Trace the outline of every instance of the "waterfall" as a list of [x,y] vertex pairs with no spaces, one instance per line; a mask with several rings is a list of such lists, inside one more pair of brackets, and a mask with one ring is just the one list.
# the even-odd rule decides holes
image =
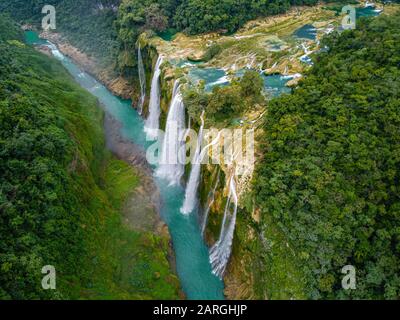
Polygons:
[[205,230],[208,220],[208,218],[209,212],[215,200],[215,193],[219,183],[220,179],[220,171],[218,170],[216,181],[216,182],[213,189],[211,190],[210,191],[208,195],[208,199],[210,199],[207,206],[206,210],[205,210],[203,219],[201,231],[202,235],[204,235]]
[[54,57],[59,60],[63,60],[64,58],[64,56],[53,43],[49,42],[47,46],[51,51]]
[[146,89],[146,83],[145,72],[143,64],[143,60],[142,58],[140,42],[139,41],[138,50],[138,72],[140,84],[141,94],[137,110],[140,115],[142,114],[143,110],[143,106],[145,101]]
[[[238,200],[236,190],[236,186],[234,176],[232,176],[230,181],[229,188],[230,188],[223,219],[221,227],[220,235],[218,240],[215,244],[210,251],[210,262],[212,266],[213,273],[219,277],[222,278],[223,275],[230,257],[236,221],[237,210],[238,204]],[[233,211],[232,208],[232,199],[233,201]]]
[[201,157],[201,147],[203,139],[204,119],[203,120],[204,110],[200,118],[202,123],[199,132],[197,144],[194,156],[192,160],[192,166],[190,176],[186,188],[185,197],[183,205],[180,210],[182,214],[188,214],[192,212],[195,208],[197,204],[197,194],[198,186],[200,181]]
[[169,110],[167,119],[164,139],[161,151],[160,164],[156,172],[157,176],[168,180],[172,186],[172,184],[179,184],[184,172],[184,166],[186,155],[184,135],[185,135],[185,110],[179,84],[179,80],[176,80],[174,86],[172,100]]
[[157,131],[159,128],[160,104],[160,84],[159,80],[161,72],[160,67],[163,61],[162,56],[159,56],[156,64],[154,74],[152,80],[150,96],[149,107],[149,115],[145,123],[145,131],[149,137],[157,138]]

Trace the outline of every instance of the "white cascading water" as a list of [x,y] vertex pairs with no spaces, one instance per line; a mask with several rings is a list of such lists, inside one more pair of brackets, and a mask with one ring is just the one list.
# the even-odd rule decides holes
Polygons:
[[209,202],[208,202],[206,210],[205,210],[202,224],[201,231],[202,235],[204,235],[205,229],[208,221],[208,217],[211,207],[215,201],[215,196],[216,190],[218,186],[220,179],[220,171],[218,171],[217,175],[216,182],[213,189],[210,191],[208,196]]
[[145,73],[142,56],[140,43],[139,42],[138,49],[138,72],[140,84],[141,94],[137,109],[139,114],[141,115],[143,111],[144,101],[145,103],[146,89],[146,82]]
[[[234,233],[235,228],[237,211],[238,205],[238,200],[236,190],[236,186],[234,176],[232,176],[230,182],[229,188],[230,188],[221,228],[220,235],[218,240],[210,250],[210,262],[212,266],[212,272],[221,279],[224,273],[230,257]],[[232,202],[233,204],[233,213],[232,210]]]
[[201,158],[201,147],[203,139],[204,119],[203,120],[204,110],[200,116],[201,120],[201,126],[199,132],[197,144],[194,156],[192,160],[192,166],[190,176],[186,187],[184,203],[180,210],[184,214],[190,214],[195,208],[197,204],[197,193],[198,187],[200,180]]
[[53,43],[49,42],[50,43],[46,46],[49,47],[51,49],[53,56],[59,60],[63,60],[64,58],[64,56]]
[[156,138],[158,134],[159,125],[160,109],[160,83],[159,79],[160,77],[161,71],[160,67],[163,61],[163,57],[159,56],[156,64],[154,74],[152,80],[150,96],[149,107],[149,114],[147,120],[146,120],[144,129],[149,137]]
[[169,181],[171,185],[179,184],[184,173],[184,166],[186,155],[184,135],[185,135],[185,110],[179,84],[179,80],[176,80],[174,86],[172,99],[167,118],[164,139],[161,151],[160,162],[159,168],[157,170],[156,175]]

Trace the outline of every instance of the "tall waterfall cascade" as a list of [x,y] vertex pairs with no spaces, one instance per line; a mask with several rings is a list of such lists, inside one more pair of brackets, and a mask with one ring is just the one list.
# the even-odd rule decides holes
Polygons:
[[197,205],[198,201],[197,197],[197,193],[200,180],[201,162],[201,147],[203,139],[204,121],[204,110],[201,116],[201,125],[198,136],[197,144],[194,156],[192,160],[192,166],[188,182],[186,187],[184,203],[180,210],[184,214],[188,215],[194,210]]
[[185,109],[182,96],[180,90],[179,80],[176,80],[174,86],[171,104],[169,110],[167,118],[164,138],[161,150],[161,154],[158,168],[156,173],[156,175],[169,181],[171,185],[179,184],[184,173],[184,167],[186,155],[185,142],[184,136],[186,132],[185,123]]
[[224,215],[220,233],[218,241],[214,245],[210,250],[210,262],[212,266],[212,272],[218,277],[222,278],[229,260],[231,252],[236,220],[238,204],[238,199],[236,191],[236,187],[235,178],[232,174],[229,185],[229,193],[224,213]]
[[161,71],[160,67],[163,61],[163,57],[160,55],[157,60],[152,80],[150,95],[149,108],[149,114],[147,119],[145,123],[145,127],[144,129],[146,133],[149,137],[156,138],[158,135],[159,124],[160,110],[160,77]]
[[145,73],[142,56],[140,43],[139,41],[138,50],[138,72],[140,84],[141,94],[139,101],[137,110],[140,115],[142,115],[144,103],[145,102],[146,90],[146,80]]

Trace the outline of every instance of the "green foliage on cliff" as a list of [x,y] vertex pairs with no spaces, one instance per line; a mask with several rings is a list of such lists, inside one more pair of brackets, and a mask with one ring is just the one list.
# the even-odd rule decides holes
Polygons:
[[221,126],[225,120],[231,121],[233,116],[239,116],[257,104],[264,104],[265,100],[262,93],[264,84],[260,75],[255,71],[248,70],[241,79],[234,79],[230,85],[221,87],[216,86],[211,93],[206,93],[202,84],[198,86],[191,86],[183,93],[184,102],[190,116],[196,120],[200,118],[200,114],[204,110],[208,119],[219,126]]
[[207,62],[211,60],[216,56],[222,51],[222,47],[218,44],[214,43],[208,48],[203,58],[202,59],[203,62]]
[[[400,206],[399,198],[400,130],[400,14],[357,22],[357,29],[333,35],[325,41],[330,51],[318,54],[315,65],[292,95],[286,95],[271,102],[265,121],[264,157],[257,167],[255,186],[257,202],[262,210],[262,224],[271,221],[282,231],[291,247],[295,248],[296,256],[307,279],[307,295],[311,298],[374,298],[398,299],[400,295]],[[341,270],[344,265],[355,265],[358,289],[345,291],[341,286],[342,275]]]
[[23,39],[23,35],[21,29],[20,31],[14,21],[11,20],[8,16],[4,15],[0,15],[0,30],[3,30],[0,34],[0,41],[4,42],[10,40],[15,40],[22,41]]
[[[103,114],[95,98],[79,87],[60,64],[18,41],[22,36],[19,30],[7,19],[0,17],[0,59],[0,299],[121,298],[141,299],[178,297],[178,286],[176,277],[171,274],[167,258],[168,240],[149,232],[139,232],[127,229],[122,223],[120,213],[124,201],[139,183],[136,172],[126,164],[116,160],[105,150],[102,126]],[[41,270],[44,265],[54,265],[57,273],[57,290],[43,290],[41,286],[42,275]]]

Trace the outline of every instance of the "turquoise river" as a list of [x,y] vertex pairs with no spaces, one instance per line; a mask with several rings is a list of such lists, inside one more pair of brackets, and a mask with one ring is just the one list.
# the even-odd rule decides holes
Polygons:
[[[177,186],[171,186],[154,176],[155,181],[159,189],[162,199],[161,216],[167,224],[171,235],[176,259],[177,272],[182,288],[188,299],[224,299],[223,291],[224,287],[222,280],[212,274],[208,249],[203,240],[196,212],[186,216],[179,212],[184,198],[184,188]],[[146,136],[144,130],[144,121],[131,105],[131,101],[121,99],[115,96],[104,86],[88,74],[80,69],[68,58],[63,55],[52,45],[48,44],[53,50],[54,57],[59,60],[79,84],[97,98],[105,110],[121,123],[121,135],[126,139],[145,149],[155,141],[146,141]],[[26,39],[27,44],[44,44],[34,32],[27,32]]]

